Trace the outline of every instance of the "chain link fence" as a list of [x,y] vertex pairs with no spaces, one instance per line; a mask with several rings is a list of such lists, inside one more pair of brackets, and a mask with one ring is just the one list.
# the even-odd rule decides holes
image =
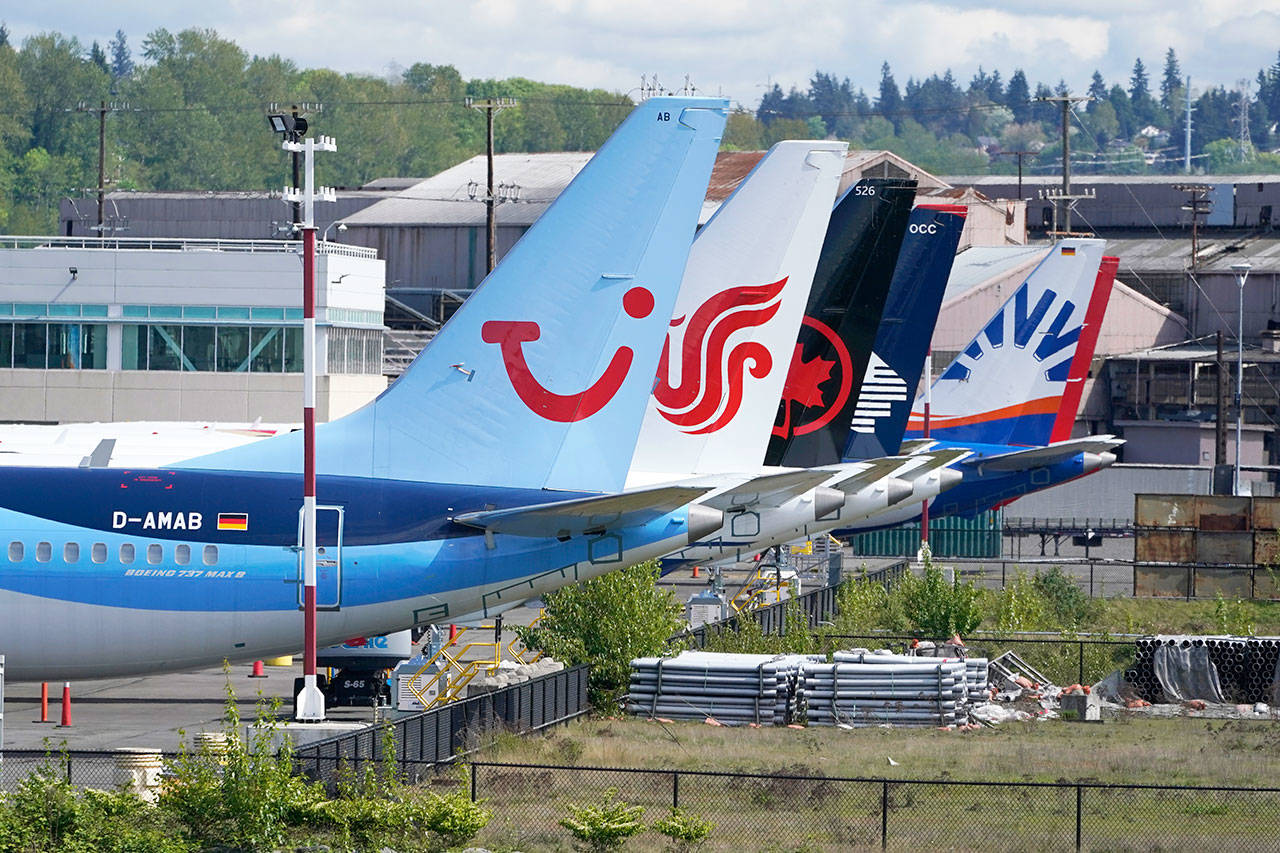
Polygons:
[[[134,782],[133,770],[121,763],[122,759],[134,758],[139,754],[135,751],[118,752],[112,751],[89,751],[81,750],[50,752],[39,750],[4,750],[0,766],[0,791],[15,791],[23,781],[36,772],[43,772],[65,780],[76,787],[107,790]],[[166,761],[173,759],[176,753],[154,753]]]
[[[1280,851],[1280,788],[1259,789],[1086,783],[974,782],[662,770],[473,762],[471,766],[472,798],[484,800],[494,817],[475,842],[483,846],[525,850],[564,849],[572,840],[559,821],[568,815],[568,807],[599,803],[613,790],[617,800],[644,808],[643,822],[650,825],[677,806],[715,824],[703,850],[986,850],[1125,850],[1202,851],[1206,849]],[[666,849],[668,841],[651,828],[627,849]]]

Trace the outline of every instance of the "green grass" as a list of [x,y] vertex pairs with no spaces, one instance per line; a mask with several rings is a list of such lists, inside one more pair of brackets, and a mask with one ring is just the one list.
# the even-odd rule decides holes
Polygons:
[[[1010,782],[1084,782],[1246,786],[1271,786],[1280,771],[1280,732],[1267,722],[1125,717],[1097,725],[1044,720],[972,732],[944,732],[933,729],[858,729],[715,728],[698,723],[659,724],[636,719],[585,720],[536,738],[504,738],[478,758],[492,761],[687,770],[725,770],[765,774],[759,779],[680,778],[680,806],[717,825],[704,849],[850,850],[879,848],[881,784],[832,782],[831,777]],[[889,848],[894,849],[1026,850],[1063,849],[1075,844],[1075,789],[937,786],[897,782],[889,784]],[[1254,849],[1276,844],[1275,827],[1280,821],[1280,795],[1085,789],[1082,801],[1085,849],[1161,850]],[[618,787],[620,800],[645,807],[645,820],[652,824],[671,806],[672,786],[670,774],[649,775],[477,767],[479,793],[494,808],[494,820],[476,841],[499,849],[570,850],[567,834],[555,825],[570,803],[592,802],[607,787]],[[652,831],[633,840],[626,849],[662,850],[665,840]]]

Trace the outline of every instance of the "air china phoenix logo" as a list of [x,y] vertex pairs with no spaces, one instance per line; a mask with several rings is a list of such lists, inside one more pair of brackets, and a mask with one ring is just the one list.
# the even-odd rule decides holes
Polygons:
[[968,381],[977,363],[987,353],[1002,350],[1007,340],[1012,342],[1016,350],[1026,350],[1039,335],[1032,352],[1035,362],[1043,366],[1044,378],[1051,382],[1063,382],[1067,380],[1076,345],[1083,330],[1083,324],[1065,329],[1077,307],[1073,302],[1064,299],[1050,321],[1050,313],[1059,297],[1054,290],[1044,289],[1033,308],[1029,309],[1029,285],[1025,281],[1013,297],[1011,312],[1007,302],[974,340],[955,360],[939,378],[943,380]]
[[[586,389],[575,394],[558,394],[547,389],[532,373],[524,353],[524,344],[537,341],[542,334],[537,322],[490,320],[481,325],[481,335],[483,342],[499,345],[507,372],[513,388],[523,403],[534,413],[548,420],[564,423],[584,420],[602,409],[620,389],[632,365],[634,352],[630,347],[622,346],[615,352],[601,376]],[[623,295],[623,307],[627,314],[637,320],[651,315],[655,305],[653,294],[643,287],[633,287]]]
[[837,333],[823,322],[806,315],[803,321],[799,340],[796,344],[781,399],[778,416],[772,431],[773,435],[784,439],[817,431],[828,424],[844,407],[852,390],[853,362],[848,349]]
[[757,379],[765,378],[773,368],[773,360],[766,345],[753,340],[740,341],[730,346],[730,338],[736,333],[765,324],[778,313],[787,276],[771,284],[728,288],[709,298],[688,317],[683,316],[670,322],[672,329],[683,327],[679,347],[679,381],[673,386],[670,372],[672,333],[668,334],[662,353],[653,394],[659,414],[683,432],[695,435],[718,431],[732,421],[741,406],[747,374]]

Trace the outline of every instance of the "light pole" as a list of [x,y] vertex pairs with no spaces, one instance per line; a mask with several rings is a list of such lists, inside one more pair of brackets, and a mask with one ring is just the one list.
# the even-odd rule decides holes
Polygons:
[[345,222],[335,221],[329,224],[324,230],[322,234],[321,241],[323,242],[327,241],[329,232],[332,229],[336,226],[338,233],[343,232],[347,230],[347,226]]
[[1240,468],[1242,433],[1242,384],[1243,362],[1243,294],[1244,286],[1251,268],[1251,264],[1244,262],[1230,265],[1236,277],[1239,295],[1238,310],[1238,329],[1237,379],[1235,393],[1236,423],[1236,436],[1234,466],[1233,495],[1240,495]]
[[301,207],[300,225],[303,243],[303,346],[304,364],[303,403],[304,442],[303,537],[304,685],[295,699],[295,719],[301,722],[319,722],[325,719],[325,703],[323,693],[318,688],[316,672],[316,611],[317,607],[316,538],[315,391],[315,277],[316,235],[314,208],[315,201],[336,201],[336,194],[332,188],[314,186],[314,152],[319,151],[336,151],[334,139],[326,137],[292,140],[287,134],[281,148],[304,158],[304,184],[301,190],[285,188],[284,199]]

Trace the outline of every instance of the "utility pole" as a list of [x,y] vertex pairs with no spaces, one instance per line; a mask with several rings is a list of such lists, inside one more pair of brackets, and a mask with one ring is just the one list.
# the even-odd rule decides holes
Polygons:
[[486,116],[487,189],[486,200],[486,275],[492,271],[496,264],[496,211],[497,199],[495,194],[494,171],[494,139],[493,126],[495,113],[507,108],[515,107],[517,103],[515,99],[509,98],[488,99],[477,101],[469,97],[465,101],[466,106],[485,112]]
[[99,107],[94,108],[83,102],[79,103],[75,109],[76,112],[95,112],[98,116],[98,177],[96,194],[97,202],[97,212],[95,229],[100,237],[105,231],[105,215],[104,211],[106,178],[105,173],[105,120],[108,113],[130,109],[128,104],[123,102],[114,102],[100,101]]
[[1249,94],[1250,84],[1247,79],[1239,81],[1239,95],[1236,106],[1238,114],[1238,138],[1239,153],[1241,162],[1246,162],[1250,160],[1251,139],[1249,127]]
[[1208,214],[1212,208],[1212,201],[1207,197],[1211,186],[1204,184],[1180,184],[1173,186],[1175,190],[1188,194],[1188,201],[1181,206],[1181,210],[1190,212],[1192,221],[1192,239],[1190,263],[1189,269],[1193,274],[1198,266],[1198,226],[1199,218]]
[[1071,105],[1078,102],[1087,102],[1093,100],[1091,96],[1073,96],[1068,93],[1061,95],[1037,98],[1041,101],[1059,103],[1061,107],[1062,167],[1062,188],[1060,192],[1046,190],[1041,194],[1044,199],[1055,201],[1062,211],[1059,216],[1055,210],[1055,228],[1056,236],[1073,237],[1071,229],[1071,211],[1076,201],[1095,197],[1095,192],[1091,191],[1076,195],[1071,194],[1070,178],[1069,120]]
[[1017,187],[1017,197],[1021,200],[1025,200],[1023,197],[1023,158],[1034,154],[1038,152],[1023,150],[1001,151],[1000,153],[1004,155],[1011,155],[1017,157],[1018,178]]
[[1223,357],[1223,332],[1219,329],[1216,334],[1216,386],[1215,439],[1215,467],[1226,463],[1226,386],[1225,365]]
[[1192,119],[1191,86],[1191,79],[1189,74],[1186,79],[1186,83],[1184,93],[1184,97],[1186,104],[1184,149],[1185,153],[1184,170],[1186,174],[1191,174],[1191,141]]

